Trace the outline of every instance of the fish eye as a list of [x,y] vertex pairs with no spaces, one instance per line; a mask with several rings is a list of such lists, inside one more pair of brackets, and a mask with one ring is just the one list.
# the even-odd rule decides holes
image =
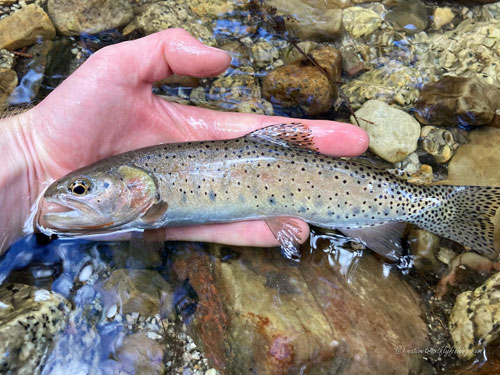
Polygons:
[[78,179],[74,181],[73,181],[69,187],[69,191],[70,191],[74,194],[80,196],[85,195],[90,189],[90,183],[88,180],[84,179]]

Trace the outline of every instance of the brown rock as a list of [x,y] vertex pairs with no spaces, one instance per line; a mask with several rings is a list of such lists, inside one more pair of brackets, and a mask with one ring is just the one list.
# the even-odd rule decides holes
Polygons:
[[382,276],[382,265],[371,255],[362,257],[349,284],[344,276],[329,264],[327,255],[320,251],[306,256],[298,263],[286,261],[276,249],[237,249],[238,253],[230,260],[222,256],[223,248],[214,248],[208,253],[194,252],[175,259],[173,268],[181,280],[189,279],[200,300],[191,327],[207,357],[224,373],[293,374],[302,372],[314,374],[399,374],[418,373],[423,363],[422,355],[397,352],[396,347],[425,348],[427,344],[427,331],[422,319],[417,297],[397,275],[392,273],[387,277]]
[[17,85],[18,81],[17,75],[15,71],[10,69],[0,69],[0,106],[2,106],[7,100],[12,92],[13,92]]
[[419,121],[424,124],[443,126],[458,125],[482,125],[489,124],[494,118],[496,109],[500,107],[500,91],[494,86],[474,78],[457,77],[447,76],[439,80],[425,85],[421,90],[419,99],[416,105],[416,116]]
[[46,39],[54,39],[56,34],[54,27],[47,14],[37,5],[31,4],[18,11],[0,20],[0,48],[4,48],[10,50],[14,50],[31,45],[41,38]]
[[164,352],[163,345],[148,337],[144,332],[141,332],[125,337],[121,345],[118,349],[116,355],[119,364],[122,371],[127,374],[146,375],[163,375],[165,372],[163,361]]
[[49,0],[47,4],[48,12],[58,31],[64,35],[78,35],[83,32],[93,34],[109,29],[121,27],[129,22],[133,16],[133,11],[129,0],[89,0],[85,1],[73,0]]
[[314,66],[306,60],[302,59],[290,65],[280,67],[269,73],[264,79],[262,85],[262,96],[268,100],[284,107],[292,107],[299,106],[308,114],[312,116],[326,113],[331,107],[336,97],[337,93],[336,87],[330,82],[339,82],[341,73],[341,56],[339,51],[331,47],[323,47],[312,52],[312,55],[321,67],[327,71],[330,76],[331,81],[326,76],[321,70]]
[[118,312],[122,314],[137,312],[141,315],[146,316],[153,316],[159,313],[163,304],[170,307],[173,293],[173,289],[161,276],[157,271],[150,270],[130,269],[120,269],[113,272],[108,279],[98,284],[95,288],[100,291],[103,296],[103,303],[105,312],[114,305],[118,305]]
[[461,185],[500,186],[500,129],[489,127],[483,127],[470,132],[470,143],[460,146],[448,166],[448,179],[442,183]]

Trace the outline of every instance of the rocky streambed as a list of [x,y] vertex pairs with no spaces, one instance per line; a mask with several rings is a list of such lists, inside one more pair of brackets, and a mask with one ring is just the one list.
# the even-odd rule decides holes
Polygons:
[[[490,373],[499,367],[498,262],[417,228],[407,228],[408,255],[398,264],[391,264],[334,233],[314,232],[298,263],[285,260],[276,249],[234,248],[210,244],[168,243],[160,247],[144,249],[140,243],[64,241],[28,236],[16,243],[0,261],[0,373],[13,374],[265,374],[383,374]],[[493,1],[460,2],[454,1],[267,0],[262,2],[239,0],[177,0],[173,1],[109,0],[0,0],[0,109],[8,112],[17,105],[37,103],[99,48],[173,27],[183,27],[207,44],[224,49],[232,55],[231,68],[211,80],[174,75],[155,84],[154,92],[168,100],[220,110],[349,121],[364,128],[370,136],[369,156],[382,159],[393,172],[414,183],[423,185],[444,180],[451,184],[499,186],[500,125],[500,4]]]

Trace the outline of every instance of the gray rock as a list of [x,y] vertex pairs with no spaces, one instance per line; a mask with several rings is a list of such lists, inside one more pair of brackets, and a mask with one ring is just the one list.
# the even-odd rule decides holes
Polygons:
[[253,62],[257,68],[265,68],[270,66],[275,60],[279,58],[279,52],[277,48],[272,45],[272,44],[265,40],[259,40],[251,46],[251,55],[253,59]]
[[0,287],[0,354],[0,366],[1,372],[6,374],[31,375],[38,373],[47,353],[51,346],[54,336],[66,326],[66,316],[69,310],[69,303],[61,295],[31,286],[20,284],[5,284]]
[[89,0],[85,1],[73,0],[49,0],[47,5],[49,15],[58,31],[64,35],[78,35],[82,33],[88,33],[92,34],[109,29],[121,27],[129,22],[133,16],[132,6],[128,0]]
[[[412,116],[379,100],[369,100],[359,109],[355,113],[361,127],[368,133],[370,140],[369,149],[383,159],[393,163],[399,162],[416,150],[418,141],[420,134],[420,125]],[[350,120],[354,122],[354,118]]]

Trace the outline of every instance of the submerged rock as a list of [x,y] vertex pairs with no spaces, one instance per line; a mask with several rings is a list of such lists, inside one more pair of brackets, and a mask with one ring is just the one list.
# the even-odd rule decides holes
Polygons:
[[419,121],[424,124],[437,125],[441,126],[470,125],[475,126],[488,124],[492,122],[494,118],[496,109],[500,108],[500,91],[494,86],[475,78],[456,77],[446,76],[437,81],[426,84],[421,90],[419,99],[416,105],[416,116]]
[[449,161],[453,155],[454,151],[460,146],[459,142],[455,140],[455,138],[452,132],[448,130],[431,126],[424,126],[421,131],[422,147],[425,151],[433,155],[437,163],[445,163]]
[[173,268],[180,280],[188,279],[198,296],[198,305],[191,328],[209,359],[224,373],[288,374],[292,373],[337,374],[386,373],[398,374],[419,373],[423,362],[422,355],[396,351],[395,345],[407,348],[427,347],[427,335],[417,297],[394,272],[383,277],[382,265],[371,254],[362,257],[347,281],[347,276],[329,262],[330,256],[320,251],[304,256],[299,263],[286,261],[276,249],[237,248],[228,253],[227,248],[216,247],[208,252],[195,252],[175,258]]
[[401,0],[390,12],[386,15],[385,20],[393,25],[396,29],[405,31],[412,34],[417,33],[425,29],[428,23],[428,18],[425,4],[418,0]]
[[500,186],[500,148],[500,129],[489,127],[483,127],[469,133],[470,143],[460,146],[448,166],[448,177],[445,182],[449,184],[464,185]]
[[172,286],[165,281],[157,271],[152,270],[130,269],[120,269],[113,272],[108,279],[96,285],[96,289],[103,295],[104,310],[110,319],[117,313],[122,314],[126,314],[134,312],[144,316],[153,316],[159,313],[161,307],[170,308],[172,301],[173,290]]
[[[401,161],[416,150],[418,141],[420,134],[420,125],[412,116],[379,100],[369,100],[358,110],[355,113],[360,125],[368,134],[370,138],[369,149],[383,159],[393,163]],[[351,122],[355,123],[353,118],[351,118]]]
[[286,16],[286,25],[301,41],[311,40],[315,41],[330,40],[334,40],[340,35],[342,28],[342,10],[336,8],[314,7],[301,0],[268,0],[265,5],[276,7],[278,14]]
[[124,0],[88,0],[84,1],[74,0],[48,0],[47,6],[49,14],[59,32],[64,35],[78,35],[82,33],[94,34],[106,30],[123,26],[129,22],[133,16],[133,12],[130,1]]
[[15,61],[15,55],[11,52],[5,49],[0,49],[0,69],[12,69],[14,65]]
[[66,315],[69,310],[70,304],[65,298],[56,293],[23,284],[5,284],[0,287],[0,354],[0,366],[1,372],[6,374],[29,375],[36,374],[45,360],[48,351],[51,347],[54,336],[66,326]]
[[142,332],[126,336],[118,349],[116,355],[120,370],[125,374],[161,375],[165,374],[165,367],[163,362],[164,352],[164,345],[148,337],[146,333]]
[[197,38],[201,40],[206,44],[210,45],[214,45],[215,41],[210,30],[206,26],[199,22],[199,18],[191,10],[186,4],[174,2],[156,2],[145,4],[144,6],[134,21],[138,28],[142,30],[147,34],[151,34],[165,29],[178,27],[183,28]]
[[500,273],[497,273],[488,279],[484,284],[473,291],[468,291],[460,294],[457,298],[450,316],[449,327],[457,355],[461,358],[470,359],[479,352],[491,342],[500,337]]
[[341,73],[341,55],[339,51],[331,47],[323,47],[313,51],[312,55],[320,66],[327,71],[331,78],[331,81],[321,70],[314,66],[304,59],[299,60],[291,64],[280,67],[272,71],[263,79],[262,86],[262,93],[263,97],[275,104],[285,107],[292,107],[299,106],[310,116],[319,115],[328,112],[332,106],[337,94],[336,88],[330,81],[339,82]]
[[371,33],[375,31],[382,23],[382,18],[377,13],[372,10],[366,8],[358,7],[351,7],[344,10],[342,19],[345,30],[354,37],[360,37]]
[[373,99],[381,100],[389,104],[396,104],[405,108],[413,105],[417,100],[419,96],[419,91],[418,87],[422,84],[425,78],[421,74],[416,68],[406,66],[396,61],[391,61],[386,64],[366,72],[342,86],[342,89],[348,98],[353,108],[359,108],[365,101]]
[[40,39],[53,39],[56,35],[55,29],[48,15],[44,12],[42,8],[35,4],[30,4],[18,11],[0,20],[0,48],[4,48],[10,50],[15,50],[26,46],[30,46]]
[[455,15],[452,9],[448,7],[439,7],[434,10],[433,19],[433,26],[437,29],[439,29],[448,24],[452,21],[455,16]]

